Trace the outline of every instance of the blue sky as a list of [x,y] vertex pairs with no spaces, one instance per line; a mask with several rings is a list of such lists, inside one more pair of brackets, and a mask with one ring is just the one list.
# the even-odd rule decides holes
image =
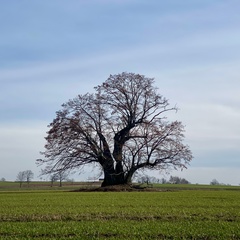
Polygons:
[[[124,71],[139,73],[154,78],[161,94],[169,99],[170,103],[180,108],[177,114],[173,114],[168,118],[182,121],[186,127],[186,140],[193,152],[194,158],[189,169],[182,172],[173,172],[169,174],[182,176],[194,183],[209,183],[214,177],[220,182],[238,185],[240,181],[239,173],[240,169],[240,69],[240,2],[236,0],[223,1],[219,0],[187,0],[183,1],[173,0],[167,1],[151,0],[94,0],[90,1],[78,0],[65,1],[61,0],[41,1],[18,0],[6,1],[0,0],[0,154],[0,178],[4,177],[8,180],[15,180],[17,172],[31,168],[37,179],[40,169],[35,166],[35,159],[39,157],[39,151],[43,150],[45,133],[56,112],[63,103],[79,94],[93,91],[93,87],[105,81],[110,74],[116,74]],[[78,178],[85,178],[93,174],[86,171]]]

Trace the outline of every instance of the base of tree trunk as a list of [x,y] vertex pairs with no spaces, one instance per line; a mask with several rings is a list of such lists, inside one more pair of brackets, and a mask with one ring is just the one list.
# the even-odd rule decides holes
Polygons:
[[101,185],[101,187],[113,186],[124,185],[128,185],[131,183],[127,182],[127,180],[121,178],[117,178],[110,176],[110,177],[108,176],[106,177],[105,177]]
[[134,187],[132,185],[128,184],[116,184],[118,185],[102,186],[99,188],[99,191],[117,191],[115,192],[122,191],[133,191],[134,189]]
[[143,192],[141,191],[148,192],[160,192],[171,191],[173,190],[159,188],[155,188],[146,186],[144,186],[141,184],[123,184],[121,185],[114,185],[102,187],[92,188],[82,188],[74,190],[72,191],[77,192]]

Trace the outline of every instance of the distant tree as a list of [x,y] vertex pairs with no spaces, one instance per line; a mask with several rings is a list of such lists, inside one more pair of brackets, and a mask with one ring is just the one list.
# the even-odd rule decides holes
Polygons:
[[179,184],[180,180],[180,178],[176,176],[170,176],[169,181],[169,183],[174,184]]
[[32,171],[30,170],[26,170],[24,171],[20,171],[17,176],[16,181],[19,182],[20,186],[21,189],[23,182],[27,182],[28,186],[29,186],[30,181],[32,180],[34,175]]
[[164,178],[161,178],[161,184],[166,184],[167,182],[168,181]]
[[29,187],[30,180],[31,181],[33,179],[34,175],[34,173],[30,170],[25,170],[27,171],[23,171],[25,172],[26,180],[26,181]]
[[144,183],[148,184],[159,183],[161,182],[161,180],[153,176],[150,176],[146,174],[142,175],[138,175],[137,178],[137,182],[140,183]]
[[161,183],[161,179],[158,178],[153,176],[150,176],[149,181],[150,179],[150,183]]
[[20,186],[20,188],[21,188],[24,181],[26,181],[26,172],[25,171],[21,171],[17,174],[16,181],[19,182]]
[[147,183],[148,184],[150,180],[150,177],[146,175],[139,175],[138,178],[138,183],[142,183],[140,184]]
[[178,168],[182,169],[187,167],[192,158],[192,154],[188,146],[184,144],[184,127],[182,123],[178,121],[169,122],[166,118],[167,111],[176,111],[177,107],[170,107],[167,99],[158,92],[158,88],[154,86],[154,79],[138,74],[124,72],[116,75],[111,75],[104,83],[94,88],[96,93],[80,95],[62,105],[62,109],[57,111],[55,119],[50,123],[44,152],[42,152],[43,158],[37,160],[38,165],[45,165],[43,174],[50,174],[75,169],[81,168],[87,164],[97,165],[102,169],[104,176],[103,186],[131,183],[133,176],[137,171],[174,169]]
[[184,178],[181,178],[177,176],[170,176],[169,183],[174,184],[188,184],[191,183]]
[[62,171],[57,173],[59,181],[59,187],[62,187],[62,183],[63,181],[68,179],[68,177],[69,173]]
[[50,174],[51,187],[53,187],[54,182],[58,181],[59,178],[58,174],[52,174],[51,176]]
[[64,171],[60,171],[62,172],[53,173],[55,174],[50,175],[51,187],[52,187],[54,182],[59,181],[59,187],[62,187],[62,182],[66,180],[67,182],[68,180],[70,181],[74,181],[72,180],[69,180],[68,176],[69,176],[69,173]]
[[75,180],[73,179],[75,178],[67,178],[66,181],[72,184],[73,184]]
[[210,185],[220,185],[220,183],[215,179],[213,179],[210,183]]
[[146,175],[147,176],[143,177],[144,181],[143,179],[143,183],[146,183],[147,185],[151,183],[151,180],[150,176]]
[[1,182],[5,182],[6,180],[3,176],[0,180]]
[[184,178],[181,179],[181,184],[190,184],[190,182]]
[[150,183],[157,183],[158,181],[158,179],[156,177],[152,176],[150,178]]

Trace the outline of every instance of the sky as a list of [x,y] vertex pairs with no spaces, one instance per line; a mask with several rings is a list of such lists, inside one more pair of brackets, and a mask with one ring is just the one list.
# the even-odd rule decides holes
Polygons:
[[[34,161],[41,156],[39,152],[44,150],[45,138],[48,124],[53,120],[56,111],[61,109],[61,104],[77,95],[95,91],[92,88],[102,83],[112,74],[127,72],[138,73],[155,79],[155,83],[161,94],[169,100],[170,104],[178,106],[179,111],[168,118],[182,121],[185,127],[185,142],[193,152],[194,158],[187,170],[180,171],[153,173],[160,178],[171,175],[183,177],[193,183],[209,184],[213,178],[222,183],[236,185],[240,185],[240,37],[240,2],[236,0],[186,0],[182,1],[176,0],[163,1],[155,0],[73,0],[69,1],[61,0],[42,1],[18,0],[6,1],[0,0],[0,177],[14,182],[19,171],[30,169],[34,172],[34,179],[39,179],[40,169]],[[76,181],[93,177],[94,172],[87,170],[75,177]]]

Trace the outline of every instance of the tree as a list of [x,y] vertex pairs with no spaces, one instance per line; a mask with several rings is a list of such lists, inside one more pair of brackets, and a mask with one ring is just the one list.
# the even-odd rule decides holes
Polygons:
[[181,122],[178,121],[168,122],[165,115],[169,111],[176,111],[177,107],[169,107],[168,100],[158,93],[158,89],[154,85],[154,79],[137,74],[124,72],[116,75],[111,75],[104,83],[96,87],[94,95],[89,93],[78,96],[62,105],[62,109],[56,112],[56,117],[49,126],[49,130],[47,133],[45,149],[42,153],[44,157],[37,160],[37,164],[45,165],[42,174],[49,174],[79,168],[87,164],[98,164],[103,172],[104,176],[104,180],[102,186],[131,183],[132,176],[139,170],[156,169],[162,170],[172,168],[186,168],[192,158],[192,154],[188,146],[183,144],[184,134],[183,136],[184,128]]
[[63,171],[59,171],[57,174],[59,181],[59,186],[62,187],[62,182],[65,180],[67,180],[69,174],[67,172]]
[[5,182],[6,180],[3,176],[0,180],[1,182]]
[[32,171],[30,170],[26,170],[24,171],[20,171],[17,176],[16,181],[18,181],[20,184],[20,188],[22,187],[22,183],[26,181],[28,184],[28,186],[31,180],[32,180],[34,175]]
[[26,177],[26,181],[29,187],[30,180],[31,182],[32,178],[33,180],[34,174],[31,170],[27,170],[25,171],[24,172]]
[[168,181],[164,178],[161,179],[161,184],[166,184],[167,182]]
[[153,176],[149,176],[146,174],[142,175],[138,175],[137,178],[137,182],[140,183],[144,183],[148,184],[159,183],[161,182],[161,180]]
[[184,178],[181,178],[177,176],[170,176],[169,183],[174,184],[189,184],[191,183]]
[[68,176],[65,180],[73,185],[75,180],[74,178],[68,178]]
[[62,183],[64,180],[68,180],[68,175],[69,175],[68,173],[63,171],[58,171],[60,172],[55,173],[50,176],[51,186],[52,187],[54,182],[59,180],[59,186],[62,187]]
[[56,174],[52,174],[50,177],[51,185],[51,187],[53,187],[53,183],[57,181],[59,178],[58,179],[58,174],[54,173]]
[[220,185],[220,183],[215,179],[213,179],[210,183],[210,185]]
[[181,178],[180,184],[191,184],[189,181],[184,178]]
[[22,187],[22,183],[26,180],[26,172],[25,171],[21,171],[17,174],[16,181],[19,182],[20,186],[20,189]]

